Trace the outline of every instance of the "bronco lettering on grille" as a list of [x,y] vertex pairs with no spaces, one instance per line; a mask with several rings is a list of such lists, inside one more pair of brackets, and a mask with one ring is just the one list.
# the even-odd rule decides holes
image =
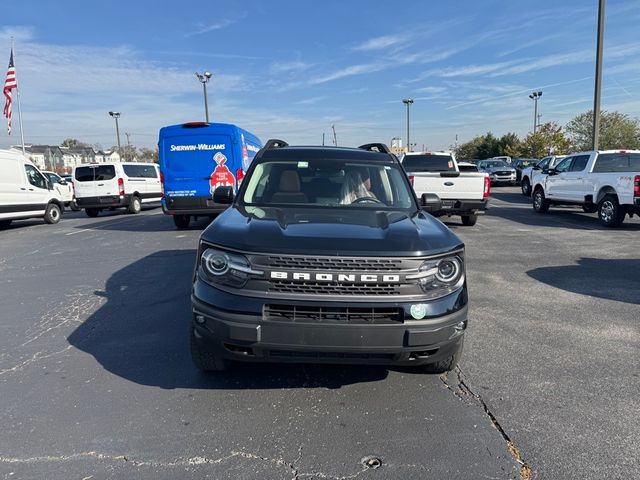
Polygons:
[[400,275],[392,274],[372,274],[318,273],[297,272],[275,271],[270,271],[270,278],[277,280],[290,280],[345,283],[401,283]]

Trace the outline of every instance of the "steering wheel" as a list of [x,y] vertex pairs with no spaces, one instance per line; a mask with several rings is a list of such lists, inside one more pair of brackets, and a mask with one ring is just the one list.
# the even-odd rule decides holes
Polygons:
[[383,204],[383,202],[373,197],[360,197],[351,202],[352,204],[361,203],[376,203]]

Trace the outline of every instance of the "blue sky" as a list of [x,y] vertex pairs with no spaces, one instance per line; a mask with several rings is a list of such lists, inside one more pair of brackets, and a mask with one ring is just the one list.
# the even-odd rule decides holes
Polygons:
[[[411,141],[438,150],[485,132],[526,134],[533,125],[533,103],[527,96],[533,89],[544,91],[538,107],[542,120],[563,123],[592,106],[597,10],[597,0],[527,1],[522,0],[442,1],[276,1],[268,0],[181,2],[111,0],[107,2],[22,0],[5,9],[0,20],[0,62],[8,61],[11,35],[15,37],[17,74],[20,88],[26,143],[57,143],[68,136],[107,147],[115,144],[114,124],[107,111],[121,110],[120,131],[131,133],[131,142],[138,146],[154,146],[160,126],[204,118],[202,89],[193,72],[207,69],[215,73],[208,90],[212,120],[239,124],[263,138],[280,137],[292,143],[319,144],[325,132],[328,143],[334,123],[340,145],[352,145],[375,141],[390,142],[391,137],[406,135],[406,111],[401,98],[412,97]],[[602,108],[640,116],[640,0],[607,0]],[[20,141],[16,113],[12,137],[8,137],[2,120],[0,148]]]

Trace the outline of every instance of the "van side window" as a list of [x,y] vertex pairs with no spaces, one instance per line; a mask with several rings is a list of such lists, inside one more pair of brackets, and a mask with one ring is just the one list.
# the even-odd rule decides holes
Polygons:
[[25,165],[25,167],[27,178],[30,184],[38,188],[47,189],[47,184],[45,179],[41,173],[34,166],[30,165]]
[[95,168],[95,180],[98,181],[110,180],[114,178],[116,174],[114,166],[110,165],[101,165]]
[[145,166],[141,166],[141,169],[143,169],[143,176],[146,178],[157,178],[157,172],[155,167],[151,165],[147,165]]

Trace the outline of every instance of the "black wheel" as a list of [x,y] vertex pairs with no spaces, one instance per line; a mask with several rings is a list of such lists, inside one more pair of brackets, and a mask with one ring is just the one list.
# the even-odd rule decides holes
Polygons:
[[0,229],[6,228],[9,227],[12,222],[12,220],[10,219],[8,220],[0,220]]
[[135,214],[136,214],[140,213],[141,209],[141,199],[137,196],[133,195],[135,196],[132,196],[129,204],[127,208],[128,213]]
[[582,208],[585,213],[594,213],[598,211],[598,205],[588,204],[587,205],[583,205]]
[[48,224],[54,224],[58,223],[62,215],[60,207],[56,203],[51,203],[47,205],[44,217],[44,221]]
[[465,215],[461,216],[463,226],[472,226],[476,224],[477,220],[477,214],[471,214],[469,215]]
[[537,188],[533,194],[533,208],[535,212],[540,213],[545,213],[549,210],[550,204],[546,198],[544,192],[542,188]]
[[96,208],[86,208],[85,211],[86,215],[92,218],[94,218],[98,216],[99,215],[100,209]]
[[190,220],[190,216],[188,215],[175,215],[174,214],[173,219],[175,226],[179,229],[185,229],[189,227]]
[[522,194],[525,196],[530,197],[531,195],[531,185],[529,180],[526,176],[521,182],[521,186]]
[[438,362],[426,364],[421,367],[424,373],[439,374],[447,372],[453,370],[458,364],[463,352],[464,342],[464,336],[460,342],[456,350],[448,357]]
[[77,206],[77,205],[74,199],[73,201],[70,202],[70,209],[73,211],[81,211],[81,208]]
[[230,361],[216,356],[214,353],[203,348],[199,345],[193,328],[191,328],[190,337],[190,350],[193,363],[199,370],[207,372],[216,371],[225,371],[230,365]]
[[598,206],[598,215],[602,224],[608,227],[618,227],[623,223],[625,216],[625,211],[620,206],[616,195],[605,195],[599,203]]

